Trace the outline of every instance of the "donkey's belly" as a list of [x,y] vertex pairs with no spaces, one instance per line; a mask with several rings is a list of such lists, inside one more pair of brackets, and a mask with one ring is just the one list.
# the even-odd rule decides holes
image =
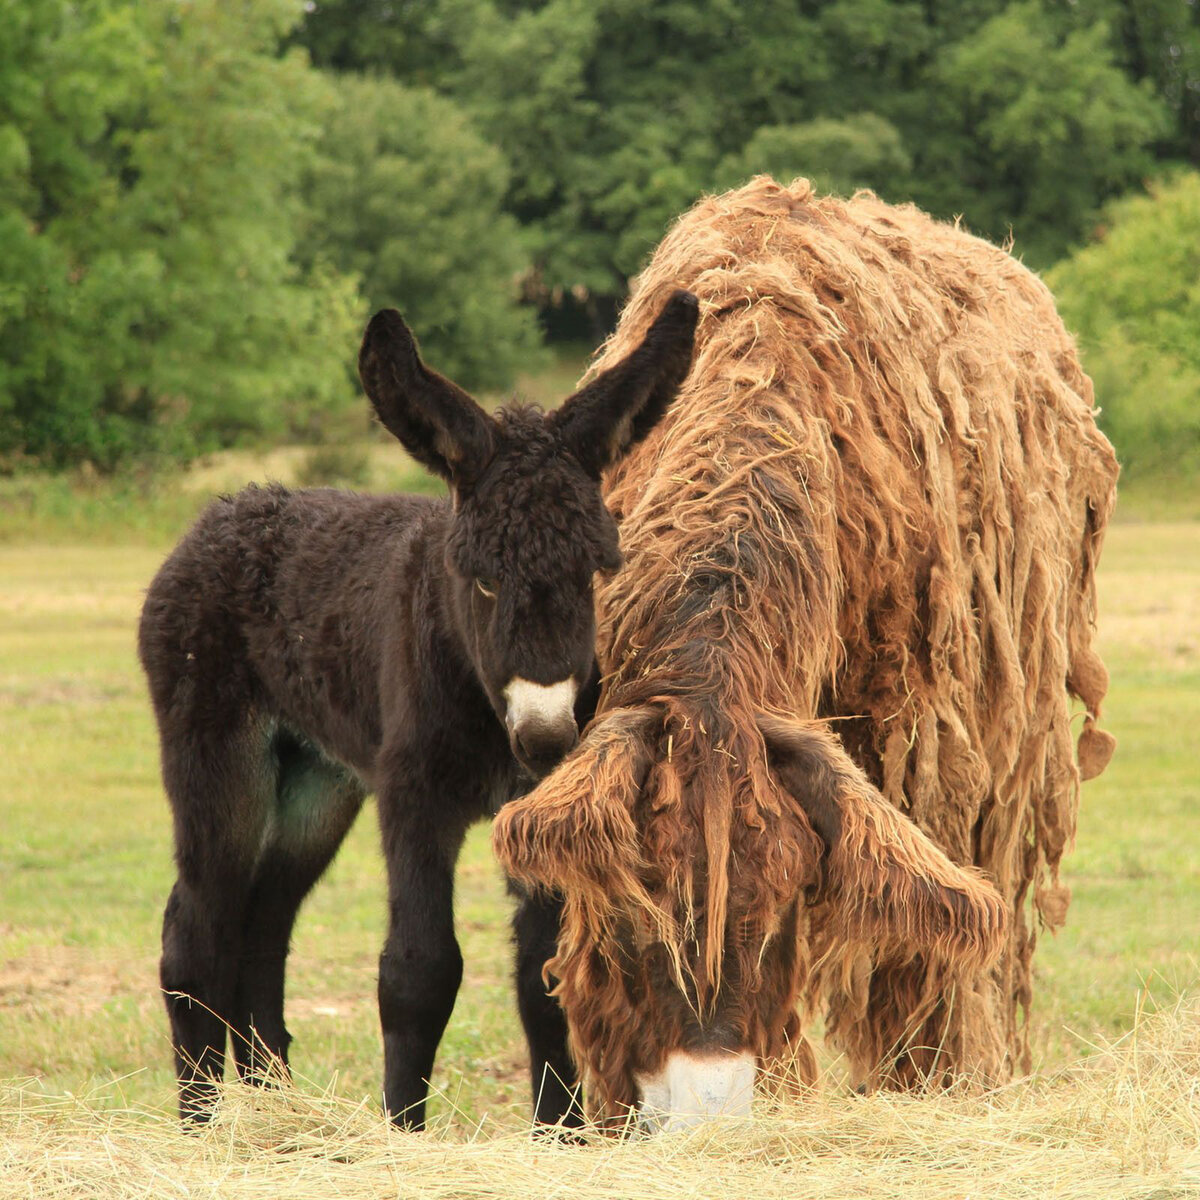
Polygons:
[[293,852],[308,848],[316,849],[340,841],[362,805],[368,789],[358,774],[326,754],[320,746],[284,725],[278,724],[271,729],[268,753],[275,784],[275,803],[265,840]]

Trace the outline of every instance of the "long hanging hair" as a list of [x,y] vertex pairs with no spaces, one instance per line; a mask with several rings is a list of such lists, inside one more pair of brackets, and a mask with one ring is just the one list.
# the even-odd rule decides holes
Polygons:
[[[496,848],[515,875],[563,889],[567,919],[553,964],[576,1051],[605,1109],[631,1102],[633,1079],[679,1031],[662,1028],[646,971],[671,979],[699,1015],[732,979],[753,1049],[763,1060],[790,1054],[812,1070],[796,1011],[824,1004],[827,1032],[865,1080],[905,1082],[969,1071],[994,1080],[1026,1068],[1035,924],[1061,925],[1069,897],[1058,867],[1074,836],[1080,781],[1104,769],[1113,740],[1096,726],[1108,676],[1093,647],[1096,563],[1115,495],[1116,457],[1095,423],[1091,387],[1045,286],[1006,252],[908,206],[892,207],[866,192],[844,201],[761,177],[739,190],[703,200],[674,225],[641,276],[595,371],[628,354],[676,287],[701,298],[693,371],[665,419],[608,480],[607,500],[620,521],[625,566],[598,594],[603,691],[597,719],[576,753],[532,794],[503,811]],[[811,818],[769,757],[772,736],[808,756],[842,813],[841,839],[828,855]],[[1071,696],[1085,707],[1076,758]],[[789,943],[765,978],[766,947]],[[652,964],[640,973],[629,962],[632,945]]]

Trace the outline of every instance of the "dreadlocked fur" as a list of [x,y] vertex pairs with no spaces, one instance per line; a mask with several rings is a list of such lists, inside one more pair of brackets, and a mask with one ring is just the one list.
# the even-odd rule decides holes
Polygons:
[[[1070,899],[1058,866],[1074,835],[1079,781],[1102,771],[1114,744],[1096,725],[1108,678],[1092,644],[1095,566],[1114,497],[1117,462],[1095,424],[1091,388],[1044,285],[1006,252],[907,206],[893,207],[864,192],[845,202],[763,177],[685,213],[660,245],[593,371],[628,355],[673,290],[686,287],[702,301],[693,371],[665,419],[609,479],[606,499],[620,522],[626,566],[599,593],[603,691],[596,721],[573,757],[497,821],[496,849],[517,878],[562,889],[567,907],[553,972],[596,1109],[614,1113],[635,1100],[634,1074],[649,1072],[715,1014],[764,1061],[790,1056],[805,1079],[814,1069],[800,1021],[823,1003],[828,1033],[863,1082],[901,1084],[968,1074],[995,1082],[1027,1067],[1034,923],[1061,925]],[[1086,707],[1075,761],[1070,695]]]

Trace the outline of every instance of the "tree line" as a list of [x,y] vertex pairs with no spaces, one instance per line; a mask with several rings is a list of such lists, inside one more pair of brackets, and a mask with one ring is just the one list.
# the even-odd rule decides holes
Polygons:
[[[1188,389],[1200,379],[1195,288],[1166,288],[1154,265],[1177,237],[1164,269],[1196,274],[1200,224],[1189,165],[1200,163],[1200,5],[1190,0],[321,0],[0,0],[0,467],[90,461],[106,470],[147,454],[177,459],[243,440],[320,437],[331,416],[356,401],[349,360],[367,310],[390,303],[403,307],[432,360],[473,388],[504,388],[549,338],[596,338],[609,326],[634,274],[671,219],[700,195],[765,171],[845,193],[864,185],[1002,241],[1057,281],[1109,400],[1110,428],[1146,464],[1162,446],[1128,391],[1156,371],[1165,397],[1151,423],[1192,430],[1167,445],[1196,447]],[[1128,258],[1125,301],[1114,300],[1105,255]],[[1170,319],[1144,319],[1156,302],[1173,308]]]

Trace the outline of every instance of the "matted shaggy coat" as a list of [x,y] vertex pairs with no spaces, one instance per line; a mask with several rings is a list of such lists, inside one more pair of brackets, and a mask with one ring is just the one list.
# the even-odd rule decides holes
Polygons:
[[[1005,251],[918,212],[861,193],[847,202],[761,177],[739,190],[702,201],[676,223],[637,282],[618,328],[592,368],[599,371],[629,353],[674,289],[689,288],[702,302],[693,370],[666,418],[608,480],[607,501],[620,521],[625,568],[599,592],[600,661],[605,675],[599,713],[581,747],[535,791],[502,812],[494,835],[501,858],[518,878],[563,889],[567,915],[552,969],[596,1109],[611,1113],[637,1101],[635,1079],[708,1020],[720,1020],[763,1061],[790,1055],[807,1077],[814,1063],[800,1024],[820,1008],[828,1036],[867,1085],[972,1076],[996,1082],[1029,1067],[1027,1024],[1037,927],[1061,925],[1070,899],[1058,867],[1074,836],[1080,781],[1104,769],[1113,740],[1096,726],[1108,676],[1093,647],[1096,563],[1115,494],[1116,458],[1094,421],[1092,389],[1044,284]],[[823,857],[821,817],[795,800],[808,784],[769,762],[770,743],[799,745],[836,793],[844,834]],[[898,873],[899,860],[916,862],[931,884]],[[979,872],[954,871],[927,844]]]

